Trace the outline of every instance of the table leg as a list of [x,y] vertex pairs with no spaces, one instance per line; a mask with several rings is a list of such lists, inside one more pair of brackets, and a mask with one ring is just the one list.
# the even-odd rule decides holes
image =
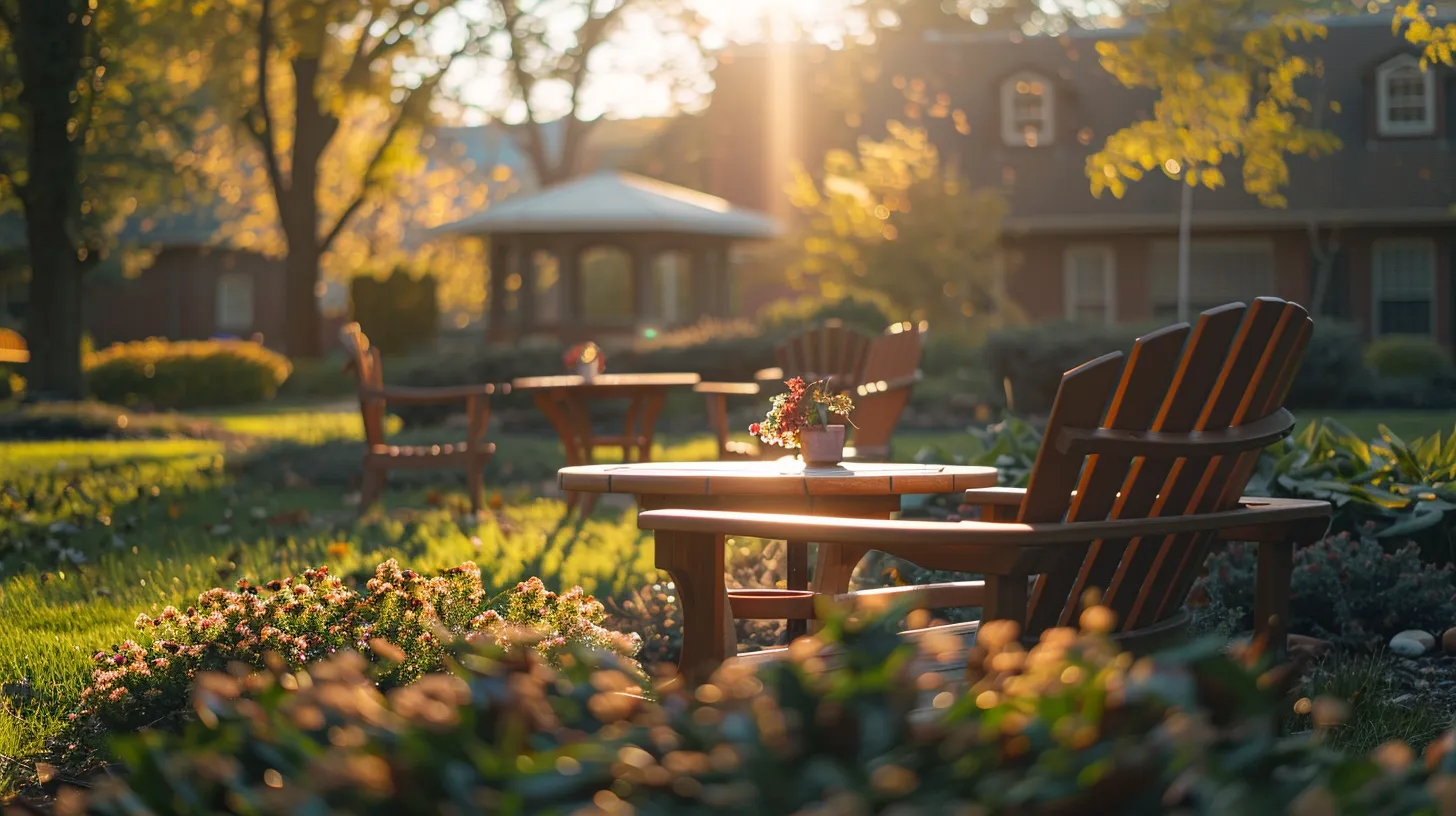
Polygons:
[[[786,549],[786,588],[790,590],[805,590],[809,588],[808,542],[800,541],[790,541],[785,543]],[[790,642],[808,633],[808,620],[788,620],[786,624],[785,634],[786,640]]]
[[[576,440],[579,462],[584,465],[591,465],[596,445],[589,407],[585,398],[574,390],[570,390],[562,392],[563,413]],[[580,499],[580,512],[583,517],[590,515],[599,500],[600,494],[592,492]]]
[[638,419],[639,430],[637,435],[640,440],[637,462],[650,462],[652,458],[652,450],[655,434],[655,425],[665,404],[666,396],[666,389],[656,388],[648,392],[644,397],[642,411]]
[[622,434],[622,463],[628,463],[633,461],[633,454],[638,448],[640,438],[638,428],[639,419],[643,405],[643,396],[639,393],[635,393],[630,397]]

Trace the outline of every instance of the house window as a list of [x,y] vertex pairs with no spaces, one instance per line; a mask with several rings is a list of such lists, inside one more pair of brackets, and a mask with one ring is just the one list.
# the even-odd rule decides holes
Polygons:
[[216,308],[215,317],[216,329],[220,331],[238,331],[252,329],[254,317],[254,284],[252,276],[244,273],[226,273],[218,276],[216,287]]
[[1385,62],[1377,71],[1377,98],[1379,134],[1383,136],[1423,136],[1435,134],[1436,126],[1434,76],[1422,69],[1416,56],[1402,55]]
[[1002,128],[1003,141],[1009,146],[1024,147],[1048,146],[1052,143],[1054,120],[1054,97],[1051,83],[1041,76],[1033,73],[1020,73],[1006,79],[1001,86]]
[[[1190,248],[1188,314],[1192,317],[1205,310],[1233,302],[1251,303],[1255,297],[1276,295],[1274,249],[1271,241],[1264,240],[1194,240]],[[1149,260],[1149,293],[1152,316],[1160,320],[1176,319],[1178,312],[1178,241],[1157,241],[1152,245]]]
[[1434,331],[1435,279],[1436,250],[1434,240],[1378,240],[1373,246],[1374,322],[1376,335],[1399,334],[1431,335]]
[[1064,298],[1067,320],[1091,323],[1113,323],[1116,319],[1116,287],[1113,248],[1106,246],[1069,247],[1064,256]]

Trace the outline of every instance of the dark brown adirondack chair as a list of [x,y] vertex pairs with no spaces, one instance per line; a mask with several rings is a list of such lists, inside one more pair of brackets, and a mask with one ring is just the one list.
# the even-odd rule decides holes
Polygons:
[[[509,393],[510,386],[489,384],[435,388],[384,387],[380,351],[373,347],[357,323],[349,323],[341,331],[341,341],[351,358],[348,366],[356,375],[366,443],[364,457],[360,509],[361,513],[377,501],[386,485],[389,471],[396,469],[464,469],[472,510],[479,511],[484,501],[483,468],[495,452],[495,444],[484,440],[490,414],[490,397],[497,393]],[[387,409],[389,403],[400,404],[463,403],[468,420],[466,440],[455,444],[420,446],[388,445],[385,432]]]
[[854,426],[852,451],[845,451],[851,459],[884,461],[889,457],[891,436],[910,397],[912,387],[922,377],[919,369],[923,348],[923,337],[929,325],[922,321],[917,324],[908,322],[893,324],[870,343],[860,380],[854,391],[855,407],[851,417]]
[[874,341],[870,338],[848,329],[838,320],[828,320],[821,326],[792,336],[776,349],[777,367],[756,371],[754,383],[701,382],[694,390],[706,396],[710,424],[718,438],[720,459],[749,459],[777,458],[787,453],[781,449],[769,448],[730,440],[727,413],[727,396],[759,394],[762,386],[772,388],[781,384],[787,377],[799,376],[807,380],[827,379],[841,390],[853,394],[863,381],[866,364],[872,357]]
[[[1212,541],[1256,542],[1258,551],[1255,622],[1270,649],[1284,651],[1294,546],[1318,540],[1327,529],[1331,509],[1325,502],[1239,498],[1262,450],[1291,431],[1295,418],[1281,407],[1309,338],[1312,324],[1302,306],[1262,297],[1250,307],[1235,303],[1205,312],[1193,327],[1181,323],[1140,338],[1127,359],[1115,352],[1065,373],[1027,489],[968,490],[966,502],[990,507],[984,522],[885,521],[727,512],[659,510],[639,514],[639,527],[657,531],[659,567],[670,568],[684,614],[683,669],[697,674],[735,655],[730,616],[763,619],[813,619],[815,595],[829,595],[860,604],[900,596],[923,608],[981,606],[986,620],[1015,620],[1026,639],[1076,622],[1085,590],[1102,589],[1102,603],[1117,615],[1115,637],[1131,650],[1147,650],[1182,637],[1188,619],[1184,603]],[[723,535],[821,542],[812,591],[757,590],[730,601],[724,585]],[[850,575],[862,555],[873,548],[930,568],[984,574],[985,581],[847,592]]]

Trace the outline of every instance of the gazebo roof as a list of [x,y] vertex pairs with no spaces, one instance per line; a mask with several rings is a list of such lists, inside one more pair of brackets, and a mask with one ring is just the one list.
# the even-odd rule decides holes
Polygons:
[[537,192],[509,197],[484,211],[433,230],[438,234],[482,235],[487,234],[638,233],[661,232],[749,239],[771,238],[780,232],[779,223],[763,213],[735,207],[718,197],[630,173],[607,171],[572,180]]

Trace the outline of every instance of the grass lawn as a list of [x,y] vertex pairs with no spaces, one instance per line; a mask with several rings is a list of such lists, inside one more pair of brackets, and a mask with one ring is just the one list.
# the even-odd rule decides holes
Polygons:
[[[221,438],[0,444],[0,790],[2,797],[21,771],[15,760],[35,755],[60,729],[92,672],[91,653],[138,635],[132,624],[139,613],[155,614],[168,604],[185,607],[199,592],[243,578],[261,582],[321,564],[361,582],[378,562],[392,557],[423,572],[474,559],[490,588],[498,591],[534,574],[554,588],[578,584],[601,597],[616,600],[656,579],[648,538],[637,530],[631,512],[603,508],[582,525],[564,524],[564,506],[539,492],[541,474],[552,475],[563,459],[557,442],[540,436],[502,439],[491,492],[493,513],[479,519],[463,516],[464,495],[439,473],[404,482],[386,495],[384,507],[359,520],[344,482],[357,470],[359,415],[343,410],[277,412],[271,410],[206,417],[225,433]],[[895,458],[908,459],[927,444],[951,453],[972,453],[975,442],[965,433],[905,432],[896,439]],[[285,460],[283,470],[254,469],[246,463],[271,464],[285,448],[298,457],[331,449],[338,454],[317,467],[335,480],[298,478]],[[659,460],[713,458],[716,445],[707,435],[662,440],[654,452]],[[1382,419],[1407,438],[1453,427],[1456,414],[1398,414]],[[1344,413],[1337,419],[1366,435],[1374,435],[1376,415]]]

